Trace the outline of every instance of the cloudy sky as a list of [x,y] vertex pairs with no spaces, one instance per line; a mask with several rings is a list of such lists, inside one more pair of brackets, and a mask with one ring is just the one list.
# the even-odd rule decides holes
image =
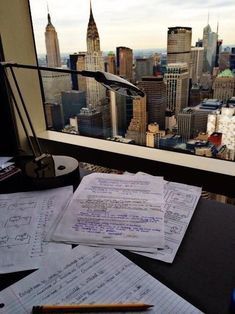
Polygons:
[[[174,26],[183,26],[192,27],[192,45],[194,45],[196,40],[202,37],[203,27],[207,25],[208,17],[209,12],[209,23],[213,31],[216,32],[217,26],[217,22],[219,22],[219,38],[223,38],[223,45],[235,44],[235,25],[234,20],[235,4],[235,0],[189,0],[185,1],[179,0],[92,0],[92,4],[93,14],[99,31],[101,46],[101,50],[106,51],[110,50],[115,51],[116,46],[125,46],[133,49],[158,48],[166,48],[167,28]],[[61,52],[71,53],[86,50],[86,33],[89,16],[89,0],[30,0],[31,9],[34,27],[37,49],[39,53],[45,53],[45,40],[44,34],[47,21],[47,6],[49,7],[52,23],[56,29],[59,41]]]

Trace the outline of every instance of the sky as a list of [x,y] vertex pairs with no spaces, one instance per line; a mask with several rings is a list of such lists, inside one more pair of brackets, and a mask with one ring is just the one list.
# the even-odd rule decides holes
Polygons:
[[[168,27],[181,26],[192,27],[192,45],[194,45],[198,38],[202,38],[203,29],[208,23],[208,15],[212,31],[217,32],[217,22],[219,25],[219,38],[223,40],[223,46],[235,44],[235,24],[234,20],[235,4],[235,0],[189,0],[185,1],[179,0],[91,0],[93,13],[99,33],[101,48],[102,51],[115,51],[117,46],[125,46],[133,49],[162,48],[166,48],[167,44],[167,33]],[[81,51],[86,51],[86,34],[89,17],[90,0],[30,0],[30,3],[37,49],[37,53],[45,53],[45,28],[47,24],[47,19],[48,7],[51,18],[51,21],[57,32],[59,43],[61,53],[73,53]]]

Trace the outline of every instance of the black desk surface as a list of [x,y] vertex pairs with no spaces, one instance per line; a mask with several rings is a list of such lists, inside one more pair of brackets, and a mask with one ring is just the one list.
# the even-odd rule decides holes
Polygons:
[[[127,257],[153,276],[205,313],[229,313],[230,297],[232,289],[235,288],[235,206],[219,203],[214,201],[206,200],[201,198],[190,223],[176,256],[174,262],[170,264],[149,258],[126,251],[120,251]],[[0,290],[1,290],[32,272],[33,271],[25,271],[23,272],[0,275]]]

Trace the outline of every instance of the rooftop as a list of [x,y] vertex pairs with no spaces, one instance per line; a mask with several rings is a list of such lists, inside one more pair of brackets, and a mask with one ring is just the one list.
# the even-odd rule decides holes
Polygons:
[[229,69],[225,69],[225,70],[218,74],[218,77],[234,77],[234,76],[233,72]]

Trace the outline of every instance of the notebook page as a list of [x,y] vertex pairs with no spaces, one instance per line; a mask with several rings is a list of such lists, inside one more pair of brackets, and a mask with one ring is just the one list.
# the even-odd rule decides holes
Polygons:
[[0,310],[0,314],[25,313],[30,313],[33,306],[47,304],[111,303],[143,303],[154,304],[153,308],[147,311],[149,313],[188,313],[201,313],[199,310],[165,286],[118,252],[113,249],[95,248],[78,246],[74,249],[66,256],[58,255],[53,258],[50,257],[43,267],[17,283],[0,292],[0,304],[4,305]]

